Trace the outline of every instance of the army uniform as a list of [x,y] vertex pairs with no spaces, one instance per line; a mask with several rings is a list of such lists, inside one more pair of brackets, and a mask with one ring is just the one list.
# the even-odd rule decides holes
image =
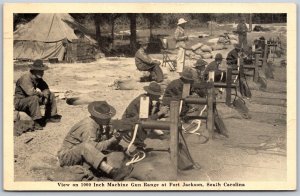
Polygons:
[[[45,105],[45,117],[48,118],[57,115],[57,107],[54,93],[50,92],[49,88],[46,82],[41,78],[37,79],[30,73],[26,73],[17,80],[16,85],[14,99],[14,106],[17,111],[22,111],[27,113],[33,120],[37,120],[43,118],[40,109],[40,105],[44,104],[47,98],[47,102]],[[35,90],[39,88],[42,92]]]
[[79,122],[73,126],[67,135],[64,140],[61,148],[58,153],[59,163],[60,161],[60,166],[64,166],[81,165],[85,162],[97,169],[100,164],[107,157],[103,153],[103,151],[107,150],[117,144],[117,140],[113,137],[109,139],[104,131],[108,131],[108,127],[104,127],[95,122],[91,117],[87,117]]
[[163,73],[161,67],[160,69],[160,64],[158,61],[152,60],[148,54],[147,55],[145,51],[142,47],[136,52],[135,57],[135,62],[136,66],[139,71],[149,71],[152,78],[157,82],[162,82],[163,80]]

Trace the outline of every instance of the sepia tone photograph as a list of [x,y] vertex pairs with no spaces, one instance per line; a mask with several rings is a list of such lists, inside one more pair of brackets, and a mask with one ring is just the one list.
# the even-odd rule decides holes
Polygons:
[[[295,103],[295,75],[288,78],[287,70],[296,68],[295,51],[288,50],[291,39],[296,39],[295,34],[288,31],[296,28],[294,20],[289,21],[290,14],[295,17],[295,6],[291,4],[283,4],[292,9],[281,9],[278,4],[273,13],[260,7],[259,12],[248,4],[235,6],[249,6],[250,11],[232,12],[229,6],[224,6],[229,11],[208,13],[200,3],[202,10],[195,8],[190,12],[186,11],[191,5],[182,5],[184,9],[174,13],[170,10],[158,12],[150,6],[149,12],[140,9],[144,4],[132,4],[127,11],[119,4],[112,12],[86,8],[82,10],[71,9],[58,12],[43,5],[22,10],[18,4],[10,4],[5,11],[10,18],[5,25],[4,40],[10,48],[4,60],[12,64],[3,64],[11,69],[10,79],[4,78],[9,90],[7,99],[10,127],[4,128],[4,134],[9,139],[3,143],[9,158],[5,162],[6,171],[7,190],[24,190],[28,188],[12,184],[28,183],[33,187],[27,190],[83,190],[245,190],[253,189],[268,190],[295,190],[296,141],[295,112],[288,112],[288,106],[293,108]],[[40,182],[50,184],[51,188],[37,187]],[[292,60],[287,59],[292,54]]]

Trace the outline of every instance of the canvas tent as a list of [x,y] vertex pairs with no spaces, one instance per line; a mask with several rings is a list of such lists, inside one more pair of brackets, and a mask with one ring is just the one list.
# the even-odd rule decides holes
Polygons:
[[55,14],[41,13],[35,17],[32,21],[22,26],[14,32],[14,59],[28,59],[32,60],[39,59],[47,60],[50,58],[58,58],[59,61],[63,60],[63,58],[65,51],[64,42],[72,42],[73,39],[78,39],[74,31],[76,30],[82,32],[85,38],[89,40],[91,44],[96,44],[95,40],[88,36],[88,30],[77,22],[70,15],[66,13],[59,14]]

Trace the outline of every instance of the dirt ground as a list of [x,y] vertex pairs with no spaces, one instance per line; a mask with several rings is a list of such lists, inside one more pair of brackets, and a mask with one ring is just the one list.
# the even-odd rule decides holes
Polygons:
[[[286,137],[287,132],[286,123],[286,106],[262,105],[254,102],[250,99],[245,102],[250,111],[252,119],[243,119],[238,112],[222,103],[217,105],[220,115],[223,119],[229,132],[229,138],[211,140],[202,145],[202,138],[196,135],[185,134],[192,156],[202,169],[197,170],[180,171],[178,180],[229,181],[285,181],[287,176]],[[77,122],[88,115],[87,104],[79,105],[68,105],[64,99],[65,92],[69,91],[87,100],[106,100],[118,110],[115,118],[120,118],[130,101],[143,92],[143,86],[149,84],[136,82],[136,90],[115,90],[113,84],[117,79],[130,77],[137,81],[140,75],[136,69],[133,58],[117,58],[103,58],[91,63],[85,64],[81,63],[75,64],[50,64],[50,69],[45,72],[44,78],[48,83],[52,91],[57,93],[58,111],[63,117],[59,124],[49,123],[42,131],[29,132],[14,138],[15,168],[14,175],[16,181],[38,181],[47,180],[46,169],[52,167],[51,161],[55,160],[56,153],[69,129]],[[280,66],[280,59],[274,59],[275,71],[275,79],[267,82],[278,93],[260,91],[257,84],[248,79],[250,87],[254,98],[258,97],[286,99],[286,69]],[[168,148],[168,140],[148,139],[147,143],[148,147],[161,148]],[[15,66],[14,82],[27,70],[22,66]],[[177,78],[177,73],[170,72],[164,67],[164,71],[168,76],[168,81]],[[151,56],[162,61],[162,55],[156,54]],[[249,33],[249,39],[256,37],[258,33]],[[224,58],[232,47],[222,51]],[[195,61],[187,59],[187,66],[191,66]],[[206,127],[202,125],[200,131],[206,134]],[[270,32],[258,34],[268,37]],[[171,58],[175,58],[175,53],[171,53]],[[158,153],[163,157],[167,154]],[[224,96],[219,100],[224,100]],[[157,170],[162,169],[157,166]]]

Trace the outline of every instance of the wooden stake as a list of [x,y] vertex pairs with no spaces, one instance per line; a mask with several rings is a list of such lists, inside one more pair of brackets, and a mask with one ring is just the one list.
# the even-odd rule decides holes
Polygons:
[[260,54],[255,54],[255,57],[254,68],[255,66],[254,71],[254,75],[253,80],[254,82],[258,82],[258,74],[259,62],[259,58]]
[[208,99],[207,110],[207,125],[209,134],[209,138],[212,139],[213,139],[214,131],[214,116],[213,112],[214,96],[214,86],[212,81],[211,80],[208,84],[208,94],[207,101]]
[[227,69],[226,80],[226,105],[230,106],[231,104],[231,92],[232,76],[232,68],[230,65]]
[[265,46],[263,60],[262,64],[262,68],[264,71],[267,65],[267,61],[268,51],[268,47],[267,40],[265,40]]
[[170,119],[171,123],[170,128],[170,145],[171,163],[175,164],[174,165],[174,175],[176,179],[173,180],[177,180],[178,166],[178,146],[179,140],[178,142],[179,134],[178,130],[179,126],[178,124],[179,122],[179,102],[177,101],[171,101],[170,106]]

